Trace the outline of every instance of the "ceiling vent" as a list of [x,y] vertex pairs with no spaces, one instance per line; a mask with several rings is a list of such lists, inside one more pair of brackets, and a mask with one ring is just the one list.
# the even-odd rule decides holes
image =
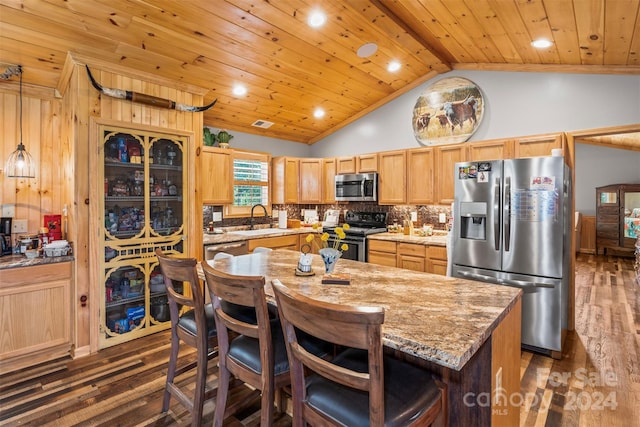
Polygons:
[[261,128],[266,129],[272,126],[275,123],[263,120],[256,120],[252,125],[252,126]]

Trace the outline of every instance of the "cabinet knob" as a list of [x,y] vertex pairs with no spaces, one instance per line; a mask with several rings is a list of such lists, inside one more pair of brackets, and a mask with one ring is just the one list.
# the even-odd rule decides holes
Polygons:
[[86,295],[82,295],[80,298],[81,305],[82,307],[86,307],[87,303],[87,299],[88,299]]

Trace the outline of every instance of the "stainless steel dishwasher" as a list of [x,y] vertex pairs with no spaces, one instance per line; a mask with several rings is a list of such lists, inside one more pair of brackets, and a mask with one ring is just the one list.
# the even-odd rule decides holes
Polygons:
[[213,244],[205,245],[204,248],[204,252],[205,260],[212,260],[217,253],[223,252],[234,255],[242,255],[248,253],[248,247],[246,239],[245,241],[228,242],[228,243]]

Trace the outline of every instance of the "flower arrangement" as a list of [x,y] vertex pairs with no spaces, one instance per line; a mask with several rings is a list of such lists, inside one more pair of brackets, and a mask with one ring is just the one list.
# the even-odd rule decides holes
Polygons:
[[[306,240],[307,243],[314,244],[318,249],[331,248],[337,250],[341,252],[348,249],[348,245],[341,241],[346,237],[345,230],[349,230],[349,225],[344,223],[342,227],[337,227],[334,229],[336,234],[338,238],[334,240],[334,241],[330,247],[328,243],[330,235],[326,231],[319,237],[320,243],[318,243],[315,233],[307,235]],[[321,226],[317,223],[312,226],[315,231]]]

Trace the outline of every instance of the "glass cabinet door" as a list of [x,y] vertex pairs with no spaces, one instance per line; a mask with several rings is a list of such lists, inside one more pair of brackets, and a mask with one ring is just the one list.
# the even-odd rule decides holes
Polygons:
[[166,291],[155,252],[157,247],[170,254],[184,253],[185,223],[187,205],[186,194],[186,137],[129,129],[100,126],[101,150],[100,156],[102,191],[103,216],[100,220],[101,264],[102,280],[100,322],[101,348],[116,344],[169,327],[169,315]]

